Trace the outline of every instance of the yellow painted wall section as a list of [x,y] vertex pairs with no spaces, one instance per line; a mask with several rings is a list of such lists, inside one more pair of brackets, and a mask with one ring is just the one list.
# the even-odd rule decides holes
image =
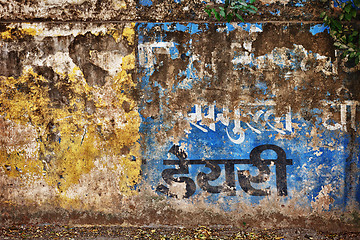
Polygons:
[[[61,77],[55,84],[56,88],[65,90],[68,102],[60,107],[54,104],[50,97],[51,86],[48,79],[37,73],[32,66],[23,67],[21,77],[1,76],[0,89],[0,128],[6,130],[1,134],[0,149],[0,162],[3,167],[2,172],[8,177],[2,182],[23,181],[21,193],[32,189],[31,185],[38,181],[44,181],[43,185],[47,184],[47,188],[41,190],[39,195],[34,196],[30,193],[26,194],[28,201],[34,203],[51,202],[65,208],[96,209],[110,209],[115,194],[119,197],[136,193],[131,189],[140,179],[140,159],[139,134],[140,118],[136,108],[137,104],[131,94],[131,89],[136,87],[130,72],[135,68],[135,51],[123,56],[122,63],[116,76],[107,76],[105,86],[89,86],[79,66],[74,65],[69,67],[65,72],[56,71]],[[134,24],[129,24],[124,28],[120,27],[115,31],[97,30],[91,33],[96,36],[122,32],[121,36],[113,35],[114,39],[120,38],[131,47],[134,43]],[[20,29],[9,29],[1,34],[2,39],[17,41],[21,37],[28,35],[34,36],[36,31]],[[95,107],[90,114],[86,109],[89,102]],[[13,195],[5,199],[16,202],[19,196]],[[99,186],[98,178],[102,178],[103,182],[108,187]],[[22,35],[13,35],[19,31]],[[50,66],[55,70],[57,66]]]

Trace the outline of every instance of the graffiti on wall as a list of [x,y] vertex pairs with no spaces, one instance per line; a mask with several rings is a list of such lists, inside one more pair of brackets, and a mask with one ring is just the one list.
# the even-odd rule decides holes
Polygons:
[[[216,132],[216,123],[218,122],[226,127],[226,133],[230,141],[236,144],[240,144],[244,142],[246,137],[244,127],[248,128],[255,133],[260,134],[265,131],[274,131],[283,134],[292,133],[291,116],[291,107],[289,107],[287,113],[282,116],[273,117],[275,113],[274,109],[268,109],[276,104],[272,101],[267,101],[269,102],[250,104],[244,104],[252,107],[253,108],[261,108],[252,112],[251,110],[245,112],[243,108],[236,108],[233,112],[232,121],[230,117],[230,112],[228,108],[223,108],[221,112],[215,113],[215,104],[210,105],[207,109],[209,113],[203,115],[201,106],[196,104],[194,107],[194,112],[189,113],[188,118],[190,124],[204,132],[208,132],[208,129]],[[209,121],[210,119],[211,123],[207,127],[202,124],[203,119]],[[229,124],[231,120],[234,124]],[[231,130],[229,125],[233,126]],[[279,127],[275,125],[281,125]],[[249,121],[243,120],[248,119]]]
[[[225,193],[230,196],[236,196],[235,173],[235,165],[240,164],[251,164],[258,169],[258,175],[252,176],[248,170],[238,170],[237,173],[239,183],[243,191],[252,196],[266,196],[271,194],[270,186],[264,189],[257,189],[253,187],[251,183],[262,183],[268,181],[270,177],[270,170],[269,165],[276,165],[276,182],[277,194],[280,196],[287,196],[286,165],[292,165],[292,159],[287,159],[285,151],[281,148],[275,145],[266,144],[256,147],[251,151],[249,159],[238,159],[190,160],[187,159],[187,154],[178,145],[173,145],[169,152],[178,158],[178,160],[164,160],[163,164],[167,166],[176,166],[176,168],[169,168],[162,171],[162,177],[167,184],[172,185],[174,182],[186,184],[186,191],[184,197],[188,198],[194,194],[196,190],[196,185],[193,179],[185,176],[179,177],[173,176],[180,174],[189,174],[189,165],[205,165],[206,168],[210,169],[210,173],[200,172],[197,174],[196,181],[199,187],[204,191],[211,193]],[[221,169],[219,165],[224,165],[225,173],[225,184],[214,186],[209,182],[219,179],[221,173]],[[267,150],[273,150],[277,155],[276,159],[261,159],[261,153]],[[169,188],[163,185],[158,185],[157,191],[173,196],[169,191]]]
[[[216,122],[225,126],[226,133],[230,141],[236,144],[242,144],[246,139],[246,128],[257,134],[261,134],[266,131],[269,132],[271,131],[282,135],[293,134],[291,106],[288,106],[285,113],[279,116],[274,109],[276,103],[271,100],[254,103],[243,103],[238,105],[240,106],[230,112],[229,108],[225,107],[220,112],[216,107],[215,103],[208,106],[202,106],[195,104],[192,112],[188,113],[187,119],[192,126],[197,128],[204,132],[212,131],[216,131]],[[329,131],[341,130],[346,132],[350,128],[356,130],[356,114],[358,101],[345,101],[341,103],[337,103],[333,101],[323,101],[323,106],[326,111],[322,112],[320,120],[322,125]],[[234,124],[229,124],[231,120]],[[336,122],[335,118],[340,120]]]
[[[329,186],[333,205],[344,204],[344,195],[348,190],[346,177],[349,163],[359,161],[351,152],[358,144],[358,119],[359,103],[353,91],[337,80],[338,70],[329,47],[324,28],[314,32],[314,26],[297,24],[281,27],[270,24],[214,24],[145,23],[138,25],[139,85],[143,94],[139,108],[142,118],[140,130],[145,147],[142,153],[147,162],[144,168],[145,178],[158,193],[172,197],[196,199],[204,197],[205,201],[216,203],[246,202],[258,204],[263,200],[279,196],[286,201],[290,199],[300,199],[306,201],[315,201],[321,197],[323,186]],[[289,39],[290,44],[282,40]]]

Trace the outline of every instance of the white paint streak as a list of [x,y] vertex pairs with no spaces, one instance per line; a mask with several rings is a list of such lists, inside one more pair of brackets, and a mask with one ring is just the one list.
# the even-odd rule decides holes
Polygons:
[[[337,70],[335,65],[331,63],[331,59],[325,56],[320,55],[316,53],[312,53],[306,50],[302,45],[298,45],[294,44],[294,48],[293,49],[282,47],[284,48],[274,48],[271,53],[261,56],[255,57],[251,50],[248,50],[249,46],[244,42],[244,48],[248,51],[240,51],[235,54],[240,54],[234,57],[232,61],[234,65],[248,65],[252,64],[256,66],[258,70],[267,69],[272,69],[274,65],[282,67],[287,66],[297,66],[299,60],[298,56],[302,56],[302,59],[300,63],[300,68],[303,72],[309,70],[307,65],[308,65],[309,60],[313,59],[317,61],[316,70],[325,74],[328,75],[335,73]],[[232,43],[232,49],[235,47],[240,47],[239,43]],[[292,72],[289,71],[285,77],[292,77]],[[256,32],[256,26],[251,26]],[[290,59],[288,54],[293,52],[297,54],[290,54]]]
[[233,59],[232,62],[234,65],[239,64],[249,65],[249,64],[253,62],[254,58],[250,53],[245,51],[246,52],[243,52],[240,56]]
[[142,66],[148,68],[153,68],[156,62],[156,59],[155,54],[170,54],[170,48],[175,47],[175,44],[172,42],[156,42],[152,43],[143,43],[138,45],[139,59],[140,66]]
[[101,51],[94,50],[90,51],[90,61],[94,64],[100,67],[105,70],[107,70],[112,77],[116,75],[117,73],[121,71],[121,66],[124,55],[122,51],[115,51],[117,50],[109,51]]
[[324,153],[319,151],[318,151],[317,150],[314,154],[319,157],[320,156]]
[[[244,122],[248,128],[258,134],[261,134],[265,131],[275,131],[284,135],[289,133],[293,133],[293,129],[291,116],[292,116],[290,107],[288,107],[288,112],[281,116],[276,116],[274,109],[267,109],[266,106],[275,106],[275,102],[271,100],[266,101],[260,101],[252,103],[240,102],[237,107],[233,111],[233,119],[230,119],[230,112],[227,107],[223,107],[223,113],[215,113],[215,103],[208,106],[204,106],[204,111],[207,107],[207,114],[202,112],[202,106],[198,104],[194,105],[194,112],[188,113],[188,117],[185,119],[192,125],[204,132],[208,132],[207,128],[213,131],[217,131],[216,123],[220,123],[224,125],[228,137],[233,143],[240,144],[245,141],[245,130],[240,126]],[[264,110],[259,110],[254,113],[253,114],[251,108],[264,107]],[[230,121],[233,121],[234,125],[233,129],[229,129]],[[244,120],[249,117],[249,121]],[[268,129],[264,126],[268,126]],[[271,117],[273,114],[274,118]]]
[[72,59],[71,58],[68,52],[58,52],[54,54],[42,59],[37,59],[33,61],[33,65],[38,66],[45,66],[53,68],[56,73],[61,74],[69,74],[76,66]]
[[335,123],[331,124],[327,122],[332,119],[333,113],[329,112],[324,113],[324,119],[323,124],[325,128],[332,131],[341,129],[339,130],[347,131],[347,121],[348,107],[350,107],[350,127],[356,131],[356,119],[357,107],[360,103],[357,101],[348,101],[350,100],[339,103],[328,101],[323,101],[323,104],[325,107],[328,106],[332,108],[340,108],[340,123]]
[[83,35],[88,32],[95,34],[100,34],[98,33],[107,34],[105,33],[115,25],[101,25],[103,26],[96,25],[91,27],[81,24],[71,24],[73,25],[65,24],[58,27],[49,27],[48,25],[40,23],[12,23],[7,25],[8,29],[9,28],[31,29],[36,30],[36,34],[34,37],[36,41],[40,41],[44,38],[50,36],[54,37],[61,36],[71,36],[75,37],[79,35]]
[[24,151],[24,155],[28,158],[37,158],[38,156],[39,145],[37,141],[38,135],[37,129],[29,123],[25,125],[18,124],[13,121],[4,119],[0,115],[0,149],[5,148],[8,154],[15,151],[19,152]]
[[250,27],[250,29],[249,33],[251,33],[262,32],[263,30],[257,26],[252,24]]
[[243,45],[244,49],[245,49],[250,52],[252,51],[252,42],[244,42]]

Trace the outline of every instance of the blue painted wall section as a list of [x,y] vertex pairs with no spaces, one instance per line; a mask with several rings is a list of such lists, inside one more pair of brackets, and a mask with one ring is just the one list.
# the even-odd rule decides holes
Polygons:
[[152,4],[153,4],[151,0],[140,0],[139,3],[140,5],[147,6],[152,6]]
[[[263,204],[263,200],[280,199],[286,203],[310,207],[316,211],[343,209],[360,201],[359,174],[356,169],[359,165],[358,102],[349,98],[339,97],[330,90],[324,93],[315,104],[308,102],[314,90],[310,85],[314,84],[311,74],[320,74],[327,81],[337,81],[337,69],[330,57],[296,44],[276,47],[264,54],[260,54],[255,43],[267,24],[216,24],[142,23],[137,25],[138,35],[139,82],[143,98],[139,111],[142,117],[141,131],[144,157],[146,161],[144,168],[145,181],[160,195],[171,197],[195,199],[203,198],[206,203],[221,205],[225,209],[235,209],[239,203]],[[321,24],[300,27],[315,37],[329,30]],[[295,102],[282,99],[284,89],[280,86],[281,82],[291,85]],[[310,91],[309,96],[303,95],[304,91]]]

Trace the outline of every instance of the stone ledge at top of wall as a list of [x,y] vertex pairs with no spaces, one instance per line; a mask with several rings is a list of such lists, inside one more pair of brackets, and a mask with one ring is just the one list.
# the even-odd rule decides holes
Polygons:
[[[191,21],[214,22],[215,18],[209,18],[203,10],[207,3],[212,2],[216,4],[220,3],[224,0],[0,0],[0,20],[5,21],[144,21],[157,22],[162,21],[166,22],[177,21]],[[330,7],[330,1],[325,2],[316,0],[256,0],[255,5],[259,9],[258,13],[252,16],[244,16],[245,20],[249,22],[264,21],[320,21],[319,14]]]

